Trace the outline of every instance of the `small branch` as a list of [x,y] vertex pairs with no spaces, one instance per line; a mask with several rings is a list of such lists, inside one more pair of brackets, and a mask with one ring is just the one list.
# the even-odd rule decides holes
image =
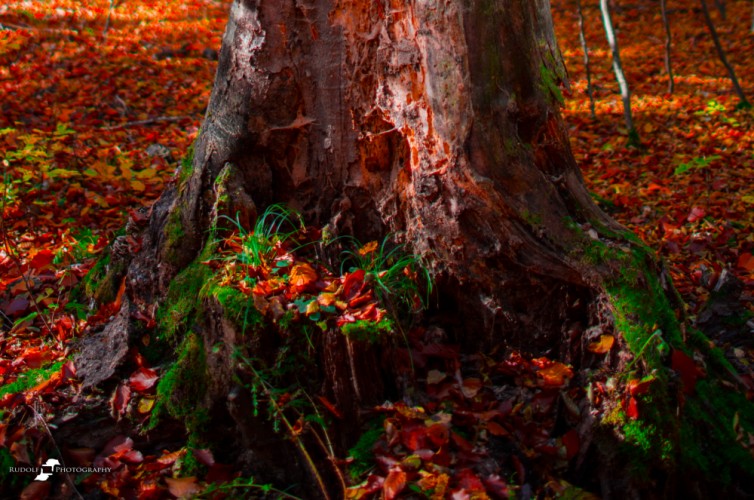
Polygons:
[[188,116],[163,116],[143,120],[128,122],[111,126],[101,127],[101,130],[113,130],[135,126],[150,125],[162,122],[174,122],[192,119],[193,121],[194,117]]
[[667,10],[666,0],[660,0],[662,18],[665,34],[665,67],[669,78],[668,93],[672,94],[674,91],[674,78],[671,61],[671,52],[672,42],[669,18]]
[[739,83],[734,69],[729,62],[727,58],[712,20],[706,0],[700,0],[703,14],[709,31],[713,39],[719,58],[728,71],[731,81],[740,100],[740,106],[746,107],[750,107],[750,104],[743,91]]
[[726,18],[726,7],[725,0],[715,0],[715,4],[717,8],[720,13],[722,19],[725,20]]
[[[43,416],[37,410],[35,406],[27,404],[27,406],[33,413],[35,422],[40,424],[48,436],[60,459],[61,464],[64,469],[66,467],[63,455],[57,444],[47,423]],[[78,499],[83,500],[84,498],[77,489],[73,480],[68,472],[64,472],[66,481],[72,489]]]
[[639,146],[639,141],[638,134],[634,126],[631,109],[631,105],[630,100],[631,96],[629,87],[622,68],[618,43],[614,30],[608,0],[600,0],[600,8],[602,14],[603,24],[608,42],[611,48],[613,57],[613,67],[616,78],[619,85],[624,109],[624,118],[628,129],[629,145]]
[[110,25],[112,13],[114,6],[114,0],[109,0],[109,4],[108,13],[103,30],[103,37],[106,41],[107,35]]
[[578,18],[579,28],[579,37],[584,56],[583,57],[586,72],[587,84],[587,90],[590,103],[590,110],[592,119],[596,119],[595,102],[594,103],[593,89],[591,79],[591,71],[589,53],[584,31],[584,20],[581,0],[576,0]]

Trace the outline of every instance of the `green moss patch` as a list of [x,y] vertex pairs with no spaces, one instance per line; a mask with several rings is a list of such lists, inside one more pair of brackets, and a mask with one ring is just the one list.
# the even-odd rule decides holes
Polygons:
[[52,364],[48,367],[29,370],[18,375],[17,379],[13,382],[4,385],[0,387],[0,399],[7,394],[16,394],[21,393],[39,384],[48,379],[62,368],[63,361]]
[[202,419],[202,413],[199,405],[207,389],[207,372],[206,357],[202,341],[197,334],[191,333],[185,337],[178,350],[178,358],[160,379],[157,388],[157,402],[153,410],[149,428],[154,427],[161,416],[168,415],[175,418],[185,420],[189,429],[196,428]]
[[174,343],[181,332],[185,331],[188,325],[196,319],[196,315],[200,290],[212,277],[212,271],[198,259],[177,275],[170,284],[164,304],[157,310],[157,318],[160,336]]

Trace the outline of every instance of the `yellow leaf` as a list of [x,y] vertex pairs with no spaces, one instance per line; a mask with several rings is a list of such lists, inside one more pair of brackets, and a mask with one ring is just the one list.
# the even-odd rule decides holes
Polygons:
[[613,336],[609,335],[601,335],[599,340],[595,342],[590,343],[587,349],[591,352],[599,354],[603,354],[609,352],[613,345],[615,340]]
[[155,398],[149,398],[145,397],[140,400],[138,406],[138,412],[143,414],[150,413],[155,403]]
[[132,180],[130,183],[132,189],[139,192],[143,191],[147,188],[146,187],[144,183],[138,180]]

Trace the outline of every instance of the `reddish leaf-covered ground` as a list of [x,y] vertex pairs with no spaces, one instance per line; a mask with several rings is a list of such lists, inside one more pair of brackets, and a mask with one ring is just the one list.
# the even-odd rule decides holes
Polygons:
[[[57,454],[49,434],[88,406],[89,397],[107,398],[114,418],[147,419],[155,404],[155,384],[162,374],[134,351],[128,358],[134,372],[111,394],[80,393],[69,353],[72,339],[105,322],[117,309],[119,299],[94,312],[71,298],[71,292],[116,232],[173,181],[182,157],[197,133],[209,94],[228,5],[214,0],[140,0],[110,1],[30,0],[0,4],[0,156],[4,175],[0,260],[0,460],[2,488],[28,484],[30,475],[3,475],[11,465],[38,465]],[[744,283],[735,318],[746,331],[754,294],[754,114],[741,110],[698,11],[679,1],[670,1],[676,93],[669,95],[663,64],[663,32],[657,2],[639,1],[614,10],[624,65],[633,93],[634,116],[643,148],[628,148],[622,109],[597,8],[585,8],[587,42],[590,47],[597,116],[591,119],[573,1],[553,0],[555,25],[571,78],[565,109],[574,152],[599,203],[665,257],[691,316],[701,313],[724,270]],[[415,407],[396,402],[373,409],[382,424],[348,468],[361,483],[349,490],[349,496],[363,499],[379,493],[389,499],[411,491],[433,491],[432,499],[454,494],[461,498],[507,498],[509,494],[535,494],[527,478],[538,474],[537,492],[584,495],[557,475],[578,452],[577,408],[556,426],[555,401],[568,407],[585,397],[583,388],[571,386],[572,369],[556,360],[524,358],[516,352],[464,357],[428,330],[409,331],[404,351],[410,351],[421,386]],[[184,496],[232,478],[234,473],[215,461],[210,451],[176,446],[147,452],[136,448],[133,439],[122,434],[100,449],[59,446],[70,465],[108,466],[117,472],[105,477],[93,476],[76,487],[82,490],[99,489],[113,497],[167,498]],[[750,34],[751,2],[727,1],[727,20],[712,12],[722,39],[745,90],[754,98],[754,35]],[[319,314],[308,306],[330,307],[329,290],[304,287],[325,271],[291,256],[297,281],[257,292],[267,302],[300,300],[302,317]],[[723,337],[717,341],[744,371],[754,363],[751,345]],[[337,309],[342,318],[364,311],[383,317],[360,280],[362,303]],[[651,381],[638,381],[626,388],[625,413],[632,419],[640,412],[635,399]],[[674,355],[673,368],[692,385],[696,373],[693,360]],[[204,477],[182,476],[180,463],[188,453],[206,469]],[[596,357],[611,351],[616,339],[604,334],[588,347]],[[51,482],[31,482],[26,488],[27,498],[45,498]],[[229,274],[226,280],[251,296],[254,292]],[[337,409],[323,399],[322,414],[336,414]],[[488,460],[492,452],[511,457],[503,463]],[[327,278],[334,283],[354,282],[353,276]],[[127,242],[135,252],[141,243],[133,238]]]

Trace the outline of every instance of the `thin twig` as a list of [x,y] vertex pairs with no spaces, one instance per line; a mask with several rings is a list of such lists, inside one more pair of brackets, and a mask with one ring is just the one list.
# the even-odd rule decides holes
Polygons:
[[189,119],[193,120],[194,118],[190,116],[162,116],[144,120],[134,121],[111,126],[101,127],[101,130],[113,130],[135,126],[150,125],[162,122],[175,122]]
[[665,35],[665,67],[669,78],[668,93],[672,94],[674,91],[674,78],[671,61],[671,52],[672,42],[670,24],[666,3],[666,0],[660,0],[661,12]]
[[[44,418],[33,405],[25,405],[30,409],[34,415],[34,420],[41,424],[51,441],[60,459],[61,464],[64,469],[66,468],[64,457],[56,442],[48,425]],[[68,472],[64,472],[64,476],[76,495],[81,500],[84,498],[77,489],[73,480],[70,476]]]
[[594,95],[591,77],[591,71],[589,51],[585,36],[584,27],[584,20],[582,6],[580,0],[576,0],[579,29],[579,37],[582,48],[587,81],[587,90],[590,103],[590,111],[592,119],[596,118]]
[[721,43],[712,19],[709,10],[706,0],[700,0],[701,5],[707,27],[711,35],[719,57],[721,61],[728,71],[731,81],[740,100],[740,105],[749,108],[750,104],[744,92],[739,83],[734,69],[728,60]]

